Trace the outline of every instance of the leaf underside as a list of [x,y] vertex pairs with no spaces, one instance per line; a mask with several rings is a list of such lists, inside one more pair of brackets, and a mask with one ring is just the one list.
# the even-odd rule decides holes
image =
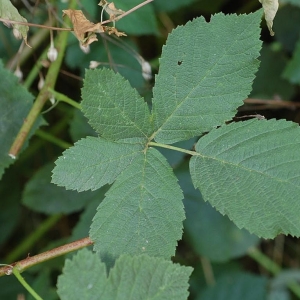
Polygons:
[[223,214],[227,214],[232,221],[240,228],[244,228],[261,237],[272,238],[281,233],[300,237],[300,223],[299,214],[300,204],[299,200],[300,190],[300,159],[298,154],[300,143],[300,130],[297,124],[283,120],[278,121],[274,120],[251,120],[243,122],[233,123],[214,130],[199,140],[196,146],[196,151],[200,154],[193,157],[190,161],[190,170],[194,186],[200,190],[205,201],[209,201],[218,210]]

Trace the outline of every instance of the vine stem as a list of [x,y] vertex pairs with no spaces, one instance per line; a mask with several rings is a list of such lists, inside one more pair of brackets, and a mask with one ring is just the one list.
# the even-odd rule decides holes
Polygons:
[[31,257],[29,255],[27,258],[9,265],[4,266],[0,268],[0,277],[5,275],[9,275],[13,272],[16,267],[20,273],[28,268],[38,264],[49,260],[80,249],[92,245],[94,242],[88,237],[82,239],[53,249],[36,255]]

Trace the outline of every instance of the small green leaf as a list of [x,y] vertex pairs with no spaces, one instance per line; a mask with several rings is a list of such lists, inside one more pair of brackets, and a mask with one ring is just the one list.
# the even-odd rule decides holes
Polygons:
[[109,274],[109,283],[108,288],[105,294],[106,298],[104,299],[119,300],[123,299],[130,300],[139,300],[150,299],[165,300],[169,299],[176,300],[186,300],[188,297],[188,279],[192,272],[192,268],[178,265],[160,258],[150,257],[146,255],[131,257],[127,255],[122,255],[117,261],[114,267]]
[[142,138],[146,139],[151,131],[150,118],[150,113],[147,105],[141,97],[120,74],[116,74],[112,70],[106,69],[87,70],[82,91],[82,109],[90,124],[98,133],[102,137],[112,140],[120,140],[128,138]]
[[[20,15],[18,11],[13,5],[10,0],[1,0],[0,3],[0,16],[1,18],[13,21],[23,22],[27,23],[27,20]],[[26,44],[27,44],[27,33],[29,29],[29,27],[25,25],[13,24],[12,23],[13,28],[19,31],[21,34]]]
[[233,123],[214,130],[199,140],[196,146],[196,150],[199,155],[193,156],[190,162],[190,170],[194,186],[200,189],[205,201],[209,201],[218,210],[223,214],[227,214],[230,219],[234,221],[239,228],[245,227],[252,233],[265,238],[272,238],[281,233],[300,237],[299,205],[298,201],[300,193],[300,160],[299,156],[300,130],[297,124],[283,120],[277,121],[255,120]]
[[95,190],[106,184],[111,184],[120,173],[138,157],[142,155],[143,145],[138,143],[134,144],[123,142],[114,142],[105,140],[105,139],[93,137],[88,137],[79,141],[72,147],[65,151],[62,156],[55,162],[56,166],[53,171],[52,182],[60,186],[79,191],[91,190]]
[[114,260],[123,253],[136,254],[140,254],[145,253],[154,256],[160,256],[169,258],[174,255],[177,242],[181,237],[182,233],[182,222],[184,218],[184,213],[182,199],[182,194],[176,178],[166,160],[156,149],[150,148],[144,157],[139,156],[127,169],[122,172],[108,192],[105,199],[100,205],[91,225],[90,236],[95,243],[93,248],[101,253],[101,257],[108,258],[109,261]]
[[259,38],[260,30],[261,10],[253,14],[245,15],[227,15],[219,14],[211,16],[211,20],[208,24],[203,17],[197,18],[183,26],[177,27],[169,36],[160,61],[160,67],[153,92],[153,114],[155,125],[154,137],[157,142],[170,143],[191,138],[211,129],[230,119],[235,115],[237,107],[241,105],[250,92],[253,79],[259,64],[257,59],[261,45]]
[[71,300],[93,300],[106,299],[102,297],[107,284],[106,266],[101,261],[99,257],[86,249],[83,249],[73,256],[72,260],[66,259],[63,271],[63,275],[59,276],[57,284],[58,289],[57,292],[61,299],[64,300],[70,299]]
[[151,257],[144,255],[132,257],[123,254],[116,262],[115,266],[111,269],[108,278],[107,276],[105,264],[101,262],[97,255],[85,249],[78,252],[71,260],[67,259],[63,270],[63,274],[58,278],[58,294],[62,300],[94,300],[119,300],[123,299],[130,300],[135,300],[154,299],[161,300],[165,299],[180,300],[185,300],[188,296],[188,280],[193,268],[178,265],[160,258]]

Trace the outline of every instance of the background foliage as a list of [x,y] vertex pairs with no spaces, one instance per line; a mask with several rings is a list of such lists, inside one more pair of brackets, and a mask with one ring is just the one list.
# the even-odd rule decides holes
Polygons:
[[[53,163],[66,147],[74,143],[83,150],[85,157],[79,152],[77,160],[88,158],[88,150],[101,149],[101,143],[95,138],[88,138],[89,148],[79,139],[97,135],[80,111],[60,103],[56,108],[42,116],[37,125],[49,123],[36,132],[16,163],[6,170],[0,183],[0,262],[7,263],[23,258],[86,236],[96,209],[107,190],[107,185],[97,190],[91,181],[88,186],[77,184],[74,188],[85,192],[78,193],[51,184],[50,180]],[[299,279],[299,239],[280,235],[274,240],[261,239],[244,229],[239,229],[227,217],[220,214],[208,203],[203,201],[201,193],[193,188],[188,169],[188,159],[182,152],[161,151],[170,163],[185,193],[183,202],[186,216],[183,239],[178,246],[174,261],[195,269],[190,280],[190,299],[278,299],[293,299],[288,290],[289,281]],[[153,80],[145,81],[140,63],[145,59],[150,63],[155,74],[158,70],[158,60],[169,31],[202,14],[208,21],[214,13],[250,13],[260,8],[259,1],[242,1],[220,0],[212,2],[207,0],[173,1],[156,0],[118,23],[117,28],[126,32],[129,37],[118,39],[105,35],[91,46],[90,53],[84,54],[73,35],[69,35],[67,50],[56,89],[74,99],[80,101],[83,76],[91,61],[96,61],[119,72],[148,100],[152,97]],[[260,114],[269,119],[285,119],[299,123],[300,117],[298,104],[300,76],[299,38],[300,10],[299,1],[283,1],[274,23],[275,37],[271,38],[264,22],[262,33],[263,46],[260,58],[261,62],[250,96],[239,109],[238,116]],[[27,76],[42,53],[49,45],[48,38],[42,40],[25,59],[24,49],[20,57],[20,65],[24,75],[24,85],[29,88],[29,93],[17,84],[17,80],[4,66],[15,68],[12,58],[17,53],[20,42],[15,39],[10,30],[0,25],[0,56],[3,63],[0,67],[0,99],[1,103],[0,120],[0,157],[6,154],[22,122],[23,115],[14,115],[14,110],[7,112],[7,101],[24,106],[22,110],[25,116],[37,92],[38,78],[29,83]],[[23,277],[46,299],[58,299],[55,286],[64,264],[64,258],[59,258],[27,270]],[[16,1],[16,5],[29,22],[41,24],[48,20],[47,8],[52,7],[60,20],[62,9],[68,8],[66,3],[31,3],[31,9],[22,1]],[[26,294],[26,299],[31,299],[13,276],[0,278],[0,299],[15,299],[18,293]],[[271,277],[271,271],[250,250],[257,245],[263,253],[285,270]],[[97,1],[81,0],[79,5],[91,19],[97,21],[101,11]],[[157,140],[165,142],[176,142],[176,146],[191,149],[196,141],[193,134],[177,139],[165,140],[171,136],[160,134]],[[65,272],[73,275],[72,268],[74,263],[86,260],[90,253],[85,250],[80,252],[66,266]],[[161,163],[156,166],[166,172],[165,177],[172,176],[160,154],[155,150],[148,154]],[[113,279],[106,276],[103,264],[98,257],[93,256],[91,266],[98,264],[103,273],[99,281],[99,286]],[[122,189],[131,176],[124,176],[118,179],[118,185],[108,193],[103,205],[114,196],[115,189]],[[266,204],[258,223],[252,225],[257,228],[267,227],[269,220],[264,217],[272,206]],[[125,10],[139,3],[138,0],[125,1],[117,0],[114,5]],[[277,195],[282,192],[281,186],[269,185],[273,188],[266,193],[267,203],[272,203],[272,193]],[[173,200],[162,209],[163,213],[172,207],[175,195],[158,190],[159,194],[165,194],[165,200]],[[122,256],[115,266],[130,271],[128,265],[131,258]],[[211,171],[208,167],[207,173],[201,174],[209,185],[220,187],[220,183],[209,177]],[[141,275],[150,278],[152,270],[146,270],[137,258],[136,265]],[[243,183],[245,194],[251,194],[251,185],[256,187],[260,184],[250,180]],[[92,99],[86,105],[82,104],[88,116],[93,116],[97,104],[90,106]],[[112,165],[112,176],[105,179],[105,183],[112,184],[118,172],[117,165]],[[191,270],[186,268],[173,281],[184,282]],[[284,193],[297,205],[298,195],[296,190],[289,190]],[[7,158],[1,160],[0,175],[12,161]],[[104,241],[113,243],[117,254],[123,253],[104,231]],[[64,299],[63,283],[61,278],[58,282],[58,295]],[[137,99],[140,95],[133,93],[128,83],[127,97]],[[142,175],[132,168],[127,172],[139,180]],[[154,95],[166,92],[165,85],[155,88]],[[143,122],[137,132],[149,133],[147,126]],[[266,128],[267,137],[276,141],[276,130],[269,133]],[[183,220],[182,209],[178,203],[178,224]],[[168,265],[160,269],[161,277],[167,276]],[[67,161],[60,172],[72,172]],[[105,211],[98,211],[96,217],[101,221],[105,216]],[[103,83],[108,85],[112,79],[105,73]],[[147,119],[147,111],[142,107],[137,110]],[[299,222],[296,217],[287,221],[293,226]],[[102,132],[104,127],[96,123],[92,127]],[[233,133],[227,137],[227,144],[236,138]],[[122,218],[123,208],[116,212],[116,218]],[[135,153],[129,146],[127,152],[137,156],[139,145]],[[110,152],[118,151],[119,147],[111,144]],[[128,223],[128,235],[136,224]],[[189,74],[182,73],[182,86]],[[201,43],[206,43],[210,36],[209,31]],[[39,33],[40,29],[31,29],[31,35]],[[208,146],[211,138],[218,139],[216,130],[216,136],[206,138]],[[166,252],[165,256],[173,255],[164,244]],[[249,121],[247,126],[256,126],[256,121]],[[211,154],[215,150],[208,147],[205,151]],[[216,105],[216,114],[223,107]],[[224,170],[234,176],[234,170]],[[217,44],[211,46],[211,51],[217,48]],[[240,94],[246,98],[249,91]],[[169,49],[165,46],[166,60]],[[92,228],[92,235],[96,232],[98,228]],[[182,41],[194,38],[185,36]],[[116,229],[112,218],[111,228]],[[9,131],[14,120],[13,132]],[[187,41],[181,49],[189,46]],[[40,75],[47,72],[41,68]],[[129,199],[134,201],[134,192]],[[120,76],[120,87],[124,83]],[[210,123],[204,130],[212,128]],[[117,298],[110,294],[105,297]],[[170,263],[169,268],[177,268]],[[83,273],[87,265],[82,265]],[[162,222],[158,227],[166,226]],[[163,71],[163,60],[160,66]],[[162,237],[161,244],[166,240]],[[197,164],[196,158],[192,163]]]

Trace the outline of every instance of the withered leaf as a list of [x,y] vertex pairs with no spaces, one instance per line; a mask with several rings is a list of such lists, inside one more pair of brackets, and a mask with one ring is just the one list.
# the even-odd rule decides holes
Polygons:
[[102,26],[100,22],[95,24],[89,21],[85,16],[81,10],[67,9],[69,10],[63,10],[63,16],[66,15],[70,18],[74,28],[74,32],[81,45],[85,47],[95,41],[98,41],[96,33],[100,33],[107,32],[109,35],[114,34],[119,37],[122,36],[126,36],[126,34],[122,32],[116,31],[118,29],[106,26]]
[[127,36],[126,35],[124,32],[120,32],[114,27],[104,26],[105,33],[106,31],[109,35],[114,34],[119,37],[123,36]]
[[126,12],[124,11],[116,8],[113,2],[111,2],[111,3],[105,0],[101,0],[98,5],[103,7],[104,10],[109,14],[110,20],[113,20],[117,17],[115,16],[121,15]]
[[274,19],[279,6],[278,0],[259,0],[260,3],[262,3],[265,15],[265,19],[267,23],[268,28],[271,36],[274,36],[274,33],[272,29]]
[[77,10],[69,9],[67,10],[63,10],[63,16],[66,15],[70,18],[74,28],[74,32],[81,45],[86,47],[90,44],[95,41],[98,41],[97,37],[95,33],[99,33],[104,32],[104,29],[100,22],[95,24],[89,21],[85,16],[81,10]]

